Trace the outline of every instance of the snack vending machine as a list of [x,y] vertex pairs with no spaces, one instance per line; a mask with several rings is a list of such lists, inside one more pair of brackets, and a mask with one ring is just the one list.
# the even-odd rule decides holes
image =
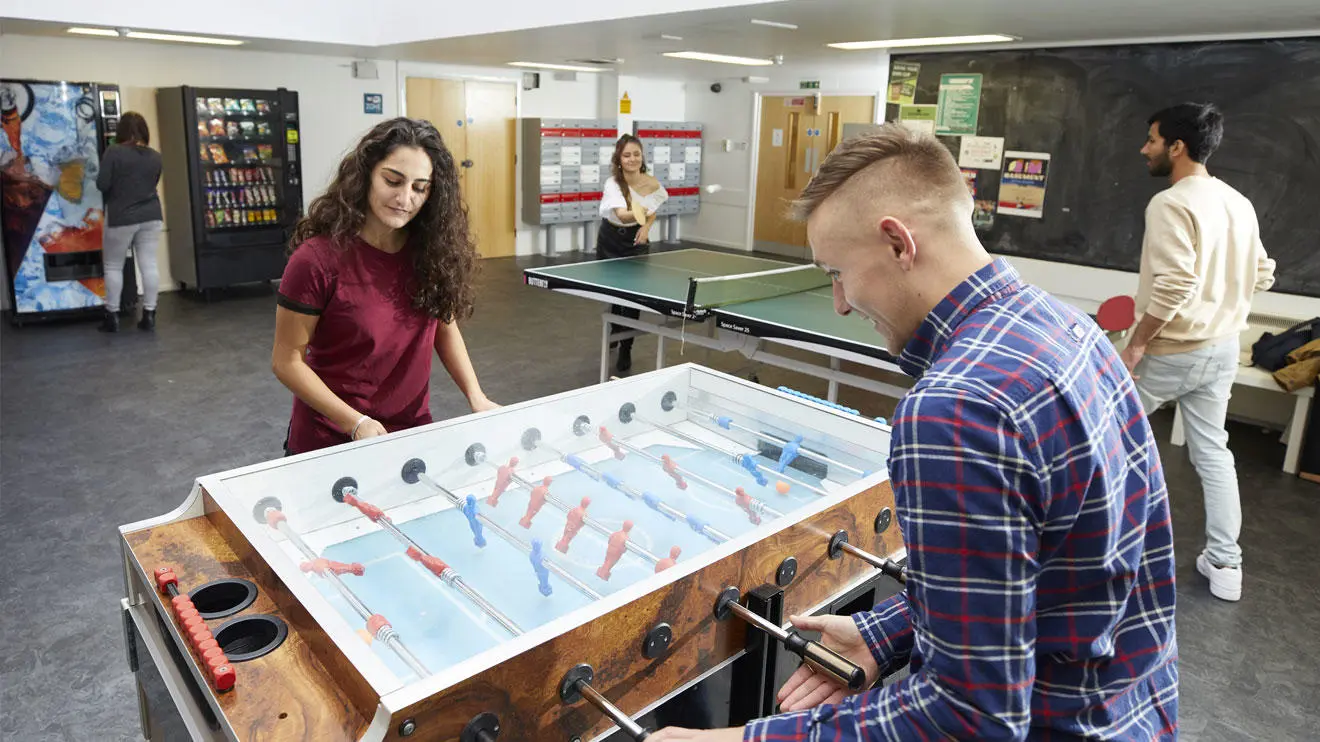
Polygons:
[[[96,186],[101,154],[113,140],[120,111],[119,91],[116,85],[58,81],[0,80],[0,240],[3,244],[12,322],[19,325],[28,320],[83,313],[99,315],[105,296],[102,259],[104,208],[102,195]],[[136,300],[136,287],[125,286],[125,306]],[[126,276],[132,276],[132,266],[125,266]]]
[[184,289],[198,290],[208,296],[213,288],[280,279],[286,262],[286,247],[293,228],[302,214],[300,123],[297,92],[286,90],[207,89],[184,86],[157,90],[160,134],[164,163],[165,203],[171,273]]

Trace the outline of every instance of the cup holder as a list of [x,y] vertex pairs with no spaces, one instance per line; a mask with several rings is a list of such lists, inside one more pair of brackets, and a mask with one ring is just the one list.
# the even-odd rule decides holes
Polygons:
[[222,618],[238,613],[251,605],[257,597],[257,586],[249,580],[234,578],[226,578],[201,585],[190,592],[189,596],[201,617],[207,620]]
[[261,614],[236,618],[222,625],[214,634],[215,639],[230,662],[240,662],[255,659],[265,655],[279,647],[287,636],[287,624],[277,616]]

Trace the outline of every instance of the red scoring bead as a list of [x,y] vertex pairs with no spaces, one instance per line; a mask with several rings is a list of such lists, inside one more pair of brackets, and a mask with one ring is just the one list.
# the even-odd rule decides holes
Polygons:
[[230,690],[235,686],[236,680],[236,675],[233,669],[230,665],[226,664],[215,669],[213,675],[214,686],[218,692],[224,692]]
[[168,594],[168,585],[174,585],[177,589],[177,578],[171,568],[167,567],[163,567],[156,570],[154,574],[158,590],[162,593]]

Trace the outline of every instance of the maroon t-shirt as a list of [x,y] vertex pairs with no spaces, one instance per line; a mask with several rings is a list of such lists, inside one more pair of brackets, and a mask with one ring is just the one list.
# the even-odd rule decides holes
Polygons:
[[[279,287],[279,305],[293,311],[320,317],[309,344],[305,363],[347,404],[379,421],[390,432],[433,422],[429,407],[429,383],[437,320],[412,305],[411,294],[415,273],[409,247],[396,254],[384,253],[358,238],[338,247],[324,236],[306,240],[291,256]],[[289,434],[289,453],[296,454],[344,443],[351,439],[333,423],[295,396]]]

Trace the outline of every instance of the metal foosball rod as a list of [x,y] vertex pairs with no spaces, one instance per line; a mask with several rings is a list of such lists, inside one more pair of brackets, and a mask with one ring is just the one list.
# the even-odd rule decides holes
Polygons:
[[579,456],[564,453],[542,441],[538,430],[531,428],[524,435],[524,447],[533,450],[538,447],[543,447],[558,457],[562,461],[595,481],[602,483],[620,492],[631,499],[641,502],[673,520],[686,521],[692,529],[717,543],[722,543],[732,540],[730,536],[715,528],[695,514],[688,514],[663,502],[660,498],[652,493],[639,491],[612,475],[602,472],[589,464]]
[[599,433],[601,441],[618,452],[614,447],[627,450],[660,465],[665,471],[678,480],[679,475],[700,483],[710,489],[730,497],[745,510],[754,524],[759,524],[762,515],[766,514],[774,518],[782,517],[783,513],[762,501],[747,494],[741,487],[731,489],[679,465],[668,456],[657,456],[621,438],[612,435],[605,426],[600,426]]
[[[496,502],[503,491],[501,480],[507,474],[509,480],[530,491],[536,490],[537,485],[517,474],[512,468],[518,463],[516,458],[511,459],[509,465],[498,465],[485,458],[484,451],[475,455],[475,461],[486,463],[497,470],[497,479],[496,490],[492,495]],[[659,563],[662,559],[646,549],[628,540],[626,544],[627,550],[654,565]],[[582,518],[583,524],[607,538],[613,533],[608,527],[593,518],[584,514]],[[571,513],[575,508],[547,490],[546,501],[564,513]],[[487,504],[493,505],[491,498],[487,498]]]
[[[464,500],[426,474],[426,466],[422,460],[414,458],[405,463],[401,472],[404,481],[409,484],[422,482],[446,498],[457,507],[462,507]],[[595,600],[604,597],[554,561],[545,558],[544,566],[588,598]],[[522,540],[483,514],[477,512],[476,517],[482,523],[506,541],[526,554],[532,554],[534,546]]]
[[636,742],[641,742],[649,738],[650,732],[635,722],[632,718],[617,707],[591,685],[594,675],[594,669],[589,664],[579,664],[568,671],[561,681],[559,688],[560,699],[565,705],[575,703],[579,700],[585,700],[600,711],[620,728],[622,732]]
[[517,624],[477,591],[470,587],[455,570],[441,559],[432,555],[399,529],[381,509],[357,497],[356,481],[349,484],[346,477],[336,482],[333,491],[334,499],[354,507],[405,546],[407,556],[418,562],[436,577],[464,596],[481,610],[515,636],[521,636],[524,632]]
[[828,492],[818,487],[801,481],[775,469],[756,462],[753,454],[732,453],[677,429],[669,425],[650,420],[640,415],[634,417],[643,423],[687,442],[731,459],[740,466],[753,474],[759,484],[763,485],[767,483],[763,473],[770,473],[791,483],[821,496],[829,496]]
[[901,584],[906,584],[906,567],[889,559],[875,555],[851,545],[848,541],[847,531],[839,530],[831,538],[829,542],[828,553],[831,559],[835,559],[845,553],[859,559],[881,571],[882,573]]
[[[710,421],[725,429],[735,429],[780,446],[789,445],[792,441],[769,433],[752,429],[734,422],[731,417],[717,415],[692,406],[692,411],[707,417]],[[832,465],[859,476],[866,476],[870,473],[831,458],[827,455],[806,447],[799,447],[800,454],[826,464]]]
[[340,575],[344,573],[351,573],[360,576],[365,572],[361,564],[345,565],[319,557],[316,553],[289,524],[277,500],[271,499],[259,501],[254,514],[258,519],[286,537],[307,560],[299,567],[305,572],[315,572],[330,583],[364,621],[370,635],[390,648],[420,679],[429,676],[430,672],[419,659],[409,650],[385,617],[370,610],[344,582]]

